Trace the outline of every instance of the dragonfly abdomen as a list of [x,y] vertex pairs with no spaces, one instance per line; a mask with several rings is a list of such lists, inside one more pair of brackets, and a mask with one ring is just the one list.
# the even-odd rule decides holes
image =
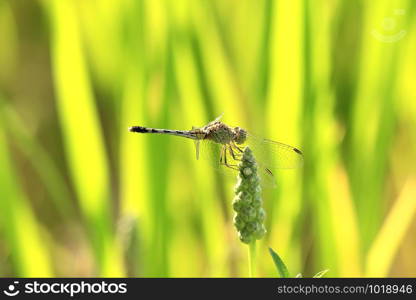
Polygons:
[[175,130],[163,129],[158,129],[145,127],[139,126],[133,126],[129,128],[129,131],[133,132],[142,133],[151,133],[162,134],[166,134],[184,137],[192,139],[197,139],[197,137],[193,134],[188,131]]

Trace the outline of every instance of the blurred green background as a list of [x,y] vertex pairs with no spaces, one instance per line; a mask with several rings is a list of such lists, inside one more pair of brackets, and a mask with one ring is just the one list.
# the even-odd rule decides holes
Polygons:
[[239,241],[232,223],[233,180],[223,178],[203,161],[196,161],[192,142],[175,137],[140,135],[128,132],[128,127],[134,125],[179,129],[201,126],[224,112],[224,122],[300,148],[306,157],[303,168],[278,172],[278,188],[264,191],[268,235],[258,243],[258,276],[278,276],[266,247],[272,247],[284,260],[292,275],[309,276],[328,268],[327,276],[416,276],[416,81],[416,2],[411,0],[154,0],[8,0],[0,1],[0,276],[114,276],[211,277],[248,276],[247,246]]

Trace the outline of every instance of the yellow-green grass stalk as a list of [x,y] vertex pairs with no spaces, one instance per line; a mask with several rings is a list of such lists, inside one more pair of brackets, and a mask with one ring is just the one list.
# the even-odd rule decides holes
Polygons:
[[[329,208],[330,199],[326,191],[326,181],[329,170],[328,160],[333,154],[330,143],[333,132],[329,131],[331,127],[332,100],[328,90],[328,72],[329,46],[327,32],[329,23],[324,23],[319,42],[313,38],[321,27],[315,28],[313,22],[323,14],[323,5],[313,5],[310,1],[306,1],[303,9],[304,13],[305,46],[304,51],[304,106],[303,121],[308,132],[303,132],[303,150],[305,154],[304,177],[304,204],[314,209],[311,214],[304,213],[302,217],[308,219],[310,218],[314,228],[303,235],[311,235],[311,240],[305,240],[306,246],[304,255],[308,256],[312,250],[316,249],[318,264],[326,265],[325,268],[330,268],[332,272],[336,273],[337,269],[336,265],[333,228],[331,224],[331,212]],[[315,265],[311,269],[323,268]],[[306,265],[303,272],[308,272]]]
[[247,100],[239,93],[236,76],[233,72],[230,61],[228,60],[220,37],[214,21],[214,17],[212,13],[208,8],[207,3],[195,1],[189,1],[190,25],[190,31],[196,35],[196,42],[199,47],[201,58],[201,66],[205,72],[204,85],[211,96],[210,100],[212,101],[211,105],[220,113],[224,112],[228,122],[231,124],[237,124],[242,126],[247,122],[248,118]]
[[[105,101],[100,101],[101,111],[104,112],[102,118],[112,120],[104,123],[103,129],[106,133],[106,140],[110,142],[109,155],[113,155],[116,162],[115,169],[119,173],[114,176],[119,182],[119,211],[116,216],[117,222],[117,233],[116,240],[123,252],[126,275],[131,276],[141,276],[146,274],[146,268],[153,263],[146,259],[146,247],[149,235],[146,231],[149,227],[147,221],[150,214],[142,205],[149,201],[138,201],[138,199],[148,199],[146,177],[139,166],[145,167],[143,150],[145,147],[137,147],[144,142],[126,130],[129,126],[145,119],[141,107],[144,102],[144,83],[145,79],[143,57],[143,29],[144,25],[142,1],[102,1],[98,2],[82,1],[77,4],[85,50],[95,87],[100,93]],[[119,155],[118,160],[114,153]]]
[[365,276],[372,277],[384,277],[389,275],[389,271],[394,261],[394,259],[412,222],[416,214],[416,181],[415,177],[410,177],[406,182],[401,191],[393,206],[389,212],[368,252],[365,263]]
[[[405,28],[407,32],[405,39],[401,42],[405,42],[404,49],[400,52],[399,69],[398,76],[400,79],[397,84],[398,84],[396,99],[398,106],[398,113],[404,123],[410,122],[412,128],[416,128],[416,101],[412,100],[416,98],[416,89],[414,89],[414,82],[413,80],[416,76],[416,57],[413,55],[416,51],[416,23],[415,18],[410,17],[416,15],[416,8],[414,3],[413,5],[413,11],[409,8],[409,17]],[[413,131],[412,141],[414,145],[416,139],[416,131]]]
[[[185,154],[191,158],[191,162],[190,171],[188,177],[193,176],[192,183],[190,184],[191,194],[197,201],[198,214],[200,218],[200,223],[202,230],[203,251],[205,260],[207,261],[205,276],[225,276],[227,273],[227,265],[226,260],[227,249],[223,246],[227,243],[224,231],[224,226],[218,193],[214,191],[215,178],[212,170],[206,161],[200,159],[197,161],[195,157],[195,149],[192,147],[188,147],[189,151]],[[180,26],[179,16],[172,16],[177,24],[175,26],[177,38],[173,44],[174,66],[174,70],[178,88],[179,101],[180,101],[182,123],[184,126],[195,125],[200,126],[207,122],[209,117],[206,113],[207,109],[204,96],[201,90],[200,75],[198,72],[197,64],[192,54],[192,50],[190,42],[190,36],[186,34],[189,29],[190,24],[186,22],[186,26]],[[189,15],[185,17],[189,20]]]
[[[150,136],[147,141],[147,148],[146,152],[149,154],[146,158],[148,165],[148,173],[150,185],[150,197],[146,200],[150,201],[152,223],[151,234],[152,238],[150,247],[151,251],[151,261],[154,262],[152,275],[165,277],[169,276],[170,270],[169,269],[168,252],[170,240],[169,223],[169,208],[168,203],[169,199],[167,191],[168,177],[171,162],[169,157],[170,151],[170,139],[158,136]],[[157,71],[149,73],[149,84],[146,97],[149,103],[160,102],[160,108],[154,111],[153,117],[148,113],[148,122],[152,127],[160,126],[164,128],[170,127],[170,117],[169,113],[170,107],[169,102],[171,97],[170,82],[171,71],[166,70],[161,74]],[[153,89],[161,89],[161,93],[152,95]],[[171,64],[166,56],[165,64]],[[144,111],[148,111],[151,107],[147,107]]]
[[[215,265],[212,261],[214,248],[212,246],[217,242],[210,232],[210,217],[212,209],[209,202],[205,208],[205,195],[213,194],[209,184],[212,180],[210,169],[206,169],[205,161],[196,161],[194,144],[190,141],[183,141],[173,138],[175,153],[172,163],[172,167],[170,175],[174,180],[169,182],[169,194],[176,197],[170,197],[171,206],[176,212],[171,216],[172,228],[172,246],[170,253],[170,260],[172,264],[172,276],[208,276],[219,273],[215,271]],[[207,120],[203,106],[203,101],[195,64],[194,66],[187,29],[189,25],[188,4],[185,0],[174,4],[167,1],[168,19],[170,23],[170,34],[175,86],[175,96],[171,100],[176,104],[171,108],[172,120],[172,128],[188,129],[192,126],[198,126],[204,124]],[[203,185],[198,178],[202,178],[197,168],[205,168],[204,180],[209,185]],[[182,188],[185,181],[187,188]]]
[[385,41],[379,36],[384,34],[381,24],[386,17],[399,7],[405,9],[409,6],[409,1],[381,1],[376,5],[372,5],[368,2],[364,2],[364,21],[361,45],[361,62],[359,70],[358,86],[351,112],[351,134],[349,138],[349,156],[348,167],[353,195],[357,208],[359,222],[361,230],[361,246],[364,251],[368,250],[375,237],[382,220],[384,204],[383,195],[385,188],[388,152],[392,144],[396,119],[397,103],[395,99],[398,58],[398,51],[402,44],[398,41],[392,43]]
[[[140,106],[135,105],[140,111],[141,120],[136,121],[148,126],[167,128],[170,127],[171,121],[170,111],[172,107],[172,61],[168,31],[166,3],[154,1],[137,4],[136,17],[143,16],[143,23],[139,24],[141,36],[137,37],[139,41],[133,49],[138,51],[138,56],[133,60],[139,62],[137,71],[144,83],[142,97],[136,100],[140,102]],[[134,136],[134,138],[143,138],[147,140],[143,143],[146,163],[144,168],[137,168],[141,172],[146,171],[148,187],[148,197],[142,200],[147,202],[146,206],[148,210],[142,213],[148,214],[147,243],[144,247],[145,255],[142,259],[148,267],[143,270],[146,276],[166,277],[171,276],[169,251],[171,243],[171,233],[169,223],[170,212],[168,186],[169,180],[168,176],[171,165],[170,154],[170,138],[156,136],[140,137]],[[130,39],[135,39],[133,34]],[[142,49],[137,48],[140,44]]]
[[[409,21],[405,28],[407,32],[405,40],[397,42],[403,42],[405,47],[400,50],[399,68],[397,77],[401,79],[397,83],[396,102],[399,119],[402,124],[409,124],[410,127],[405,127],[398,129],[406,131],[410,139],[410,147],[402,147],[399,136],[395,138],[396,145],[392,150],[390,156],[390,160],[392,164],[392,180],[398,188],[398,194],[391,207],[387,213],[367,254],[365,262],[365,276],[374,277],[379,277],[390,276],[399,252],[401,248],[405,243],[406,236],[411,235],[411,225],[415,215],[415,198],[415,179],[416,169],[414,164],[403,164],[403,159],[414,159],[414,150],[416,143],[416,137],[415,133],[416,125],[416,106],[413,100],[416,94],[410,78],[415,78],[416,60],[413,55],[416,50],[416,35],[414,30],[416,23]],[[404,134],[399,131],[396,137]],[[411,11],[406,12],[411,15]]]
[[[138,236],[140,248],[136,258],[137,267],[134,271],[134,275],[139,276],[145,276],[149,274],[153,262],[146,259],[148,257],[150,240],[151,239],[150,228],[151,224],[150,213],[149,177],[147,175],[148,166],[147,159],[148,154],[146,146],[145,140],[138,136],[133,135],[126,130],[130,126],[144,120],[143,100],[145,96],[144,91],[144,79],[140,72],[128,67],[124,79],[125,84],[123,89],[122,108],[122,116],[120,128],[121,132],[120,137],[120,185],[121,217],[130,216],[137,218],[138,232]],[[135,64],[134,68],[139,69],[139,65]]]
[[[303,1],[279,1],[273,4],[270,44],[270,65],[266,107],[267,129],[264,134],[269,138],[293,145],[300,145],[301,136],[300,134],[303,81],[303,65],[304,61],[303,52],[303,5]],[[268,216],[266,224],[269,229],[270,236],[266,240],[269,246],[277,250],[294,269],[300,268],[300,248],[295,246],[300,242],[294,230],[297,223],[301,207],[301,170],[288,170],[277,174],[277,190],[273,194],[273,198],[265,201]],[[269,256],[264,255],[263,265],[267,267],[266,274],[274,274],[274,267],[268,263]]]
[[50,156],[47,150],[41,145],[37,139],[33,139],[23,119],[19,117],[18,113],[14,110],[13,106],[4,103],[0,103],[0,114],[4,120],[5,128],[20,151],[24,154],[26,159],[30,161],[48,192],[53,203],[54,208],[59,214],[60,219],[63,220],[69,221],[69,219],[75,216],[75,208],[72,201],[70,192],[66,183],[63,175]]
[[259,110],[259,119],[260,120],[264,119],[260,117],[260,116],[264,114],[264,110],[265,106],[263,105],[267,99],[267,94],[269,83],[270,63],[271,55],[272,55],[269,51],[271,35],[271,25],[273,21],[273,7],[275,4],[275,0],[264,0],[263,3],[263,11],[261,17],[260,17],[263,21],[260,34],[262,39],[259,41],[259,45],[257,55],[257,72],[253,72],[256,74],[256,78],[252,80],[254,80],[253,97],[257,97],[257,106]]
[[[333,100],[329,88],[329,72],[330,44],[328,39],[330,8],[323,5],[315,5],[307,1],[304,8],[305,47],[304,54],[305,71],[304,78],[304,110],[303,114],[305,123],[304,142],[305,163],[304,178],[304,204],[312,208],[313,212],[309,215],[305,214],[305,218],[310,218],[314,225],[313,231],[305,234],[312,234],[312,244],[307,246],[307,251],[311,251],[316,248],[318,266],[312,266],[313,271],[317,268],[330,268],[336,275],[337,271],[334,227],[331,221],[332,216],[330,208],[331,199],[327,192],[327,182],[331,168],[334,164],[334,157],[333,106]],[[327,17],[319,18],[324,23],[317,24],[315,17],[323,15]],[[304,256],[310,254],[306,252]],[[304,268],[304,272],[309,271]]]
[[115,245],[113,228],[111,222],[111,192],[107,159],[103,137],[91,87],[81,40],[78,16],[73,1],[56,1],[44,2],[50,18],[52,36],[51,41],[51,49],[53,76],[56,93],[56,101],[59,119],[64,139],[65,147],[72,179],[87,225],[87,229],[90,236],[97,269],[97,275],[106,276],[121,276],[123,273],[119,248]]
[[[269,25],[271,18],[271,1],[242,1],[237,5],[227,1],[208,1],[206,7],[209,26],[213,28],[212,32],[216,34],[219,46],[229,70],[229,85],[235,90],[238,103],[241,108],[242,118],[239,122],[243,122],[248,124],[250,129],[262,130],[264,125],[264,118],[261,118],[264,106],[258,104],[264,103],[266,91],[265,82],[267,74],[266,69],[268,65],[268,55],[266,55],[269,33]],[[247,20],[256,20],[248,25]],[[204,34],[199,36],[203,38]]]
[[[306,155],[305,162],[305,204],[313,207],[313,214],[308,216],[315,224],[315,233],[314,238],[317,242],[314,246],[317,250],[317,264],[312,269],[328,268],[333,275],[341,275],[358,276],[360,261],[358,242],[358,230],[355,217],[355,207],[349,194],[349,186],[341,169],[338,155],[342,132],[337,130],[335,111],[334,93],[330,86],[331,70],[331,30],[337,6],[313,5],[309,0],[305,9],[306,50],[305,55],[305,90],[304,119],[305,125],[304,142]],[[342,193],[333,193],[337,186],[342,186]],[[339,224],[339,214],[343,210],[343,221]],[[320,23],[317,22],[316,16],[320,16]]]
[[5,248],[9,255],[7,260],[11,267],[10,271],[6,273],[4,270],[0,270],[2,276],[35,277],[49,277],[54,275],[53,271],[53,267],[48,259],[49,253],[48,245],[44,242],[43,231],[31,208],[29,198],[24,194],[18,181],[16,172],[9,148],[2,120],[0,120],[0,160],[2,163],[0,170],[0,181],[2,184],[0,191],[0,222],[1,234],[4,238],[6,244]]
[[[406,27],[407,33],[404,47],[400,54],[399,69],[398,76],[400,79],[397,83],[398,86],[396,95],[397,107],[397,112],[400,117],[400,121],[398,135],[409,139],[409,146],[402,143],[400,137],[396,139],[396,145],[391,154],[391,161],[395,167],[393,172],[397,174],[395,180],[400,182],[403,171],[409,171],[413,176],[416,172],[416,168],[415,164],[409,164],[405,163],[408,158],[411,162],[415,160],[416,138],[416,100],[416,91],[413,79],[416,78],[416,58],[414,54],[416,51],[416,23],[415,18],[409,17],[408,23]],[[410,16],[416,16],[416,7],[413,2],[413,10],[409,9]]]
[[[140,3],[141,1],[122,0],[124,1],[79,1],[76,3],[79,14],[80,26],[81,26],[86,54],[90,63],[90,69],[98,89],[104,94],[109,94],[114,97],[119,96],[118,92],[122,85],[123,77],[119,75],[123,70],[125,55],[124,49],[125,27],[130,17],[136,10],[130,11],[132,7],[132,2]],[[109,105],[117,106],[120,102],[110,97],[108,97],[103,100],[109,100]]]
[[[126,38],[123,50],[124,55],[122,81],[120,96],[121,100],[121,105],[119,158],[120,214],[122,220],[131,219],[137,229],[130,238],[138,242],[132,249],[136,251],[130,254],[132,259],[124,261],[129,264],[130,276],[149,276],[154,262],[150,258],[151,251],[150,247],[152,238],[151,231],[152,224],[151,215],[150,180],[148,176],[147,149],[146,140],[132,134],[127,129],[134,124],[147,120],[147,114],[145,110],[146,93],[146,65],[144,59],[146,50],[144,46],[144,34],[145,24],[143,16],[144,10],[142,1],[127,1],[123,17]],[[122,244],[122,246],[126,257],[129,245]]]
[[2,1],[0,4],[0,43],[8,46],[1,47],[0,52],[0,79],[2,82],[2,88],[4,88],[4,83],[6,86],[10,79],[10,74],[14,74],[17,68],[18,58],[18,46],[19,46],[17,22],[14,15],[12,8],[12,2]]
[[[152,203],[153,199],[152,188],[153,183],[150,174],[151,161],[149,161],[149,150],[148,141],[144,137],[133,135],[127,128],[133,125],[145,125],[149,120],[149,93],[148,86],[150,69],[146,63],[145,57],[147,52],[145,30],[148,26],[145,18],[145,7],[141,1],[136,2],[128,1],[125,13],[126,38],[123,63],[125,71],[123,75],[121,119],[120,128],[120,180],[121,214],[122,218],[132,216],[137,219],[137,238],[139,247],[134,255],[136,265],[133,271],[134,276],[163,276],[160,265],[156,258],[156,252],[159,256],[161,251],[155,251],[154,247],[157,239],[154,233],[159,225],[155,224],[155,207]],[[161,99],[152,99],[157,102]]]

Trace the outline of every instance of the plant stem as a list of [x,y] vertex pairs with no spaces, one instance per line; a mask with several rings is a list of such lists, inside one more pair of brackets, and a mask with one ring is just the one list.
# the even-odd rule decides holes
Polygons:
[[256,276],[256,240],[253,240],[249,245],[248,251],[249,265],[249,277],[251,277],[251,278]]

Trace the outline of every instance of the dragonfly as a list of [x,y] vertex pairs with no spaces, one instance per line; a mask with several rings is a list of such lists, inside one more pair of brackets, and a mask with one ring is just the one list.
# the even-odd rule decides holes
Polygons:
[[221,171],[225,169],[234,170],[238,170],[238,164],[241,160],[245,145],[249,146],[253,153],[258,165],[263,180],[262,185],[268,187],[276,187],[275,170],[280,169],[291,169],[300,167],[303,163],[303,154],[299,149],[286,144],[259,137],[248,132],[247,130],[240,127],[233,127],[221,122],[222,115],[202,127],[196,128],[194,127],[190,130],[182,130],[160,129],[138,126],[133,126],[129,128],[129,132],[173,135],[190,139],[195,142],[196,156],[197,161],[201,156],[208,159],[214,167]]

